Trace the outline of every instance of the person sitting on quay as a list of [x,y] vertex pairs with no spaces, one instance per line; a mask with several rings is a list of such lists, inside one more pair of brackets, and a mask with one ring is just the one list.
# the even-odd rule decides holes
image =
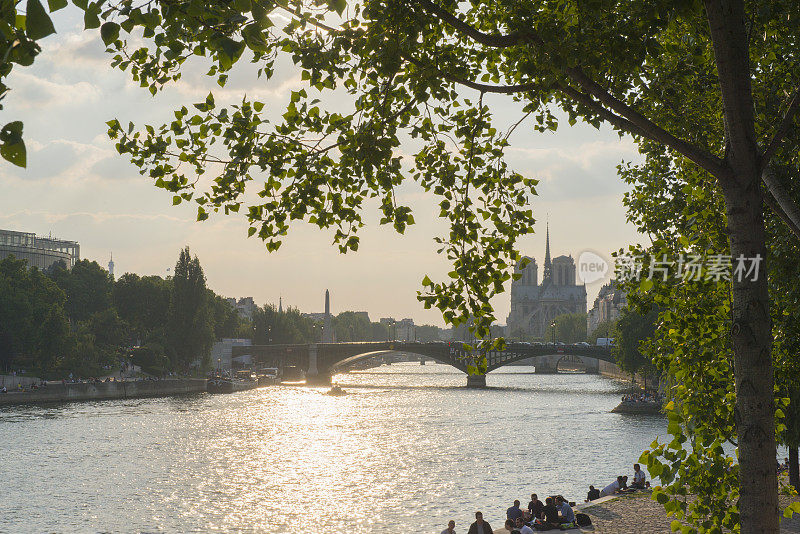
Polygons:
[[538,498],[538,495],[534,493],[535,494],[531,494],[531,500],[528,504],[528,510],[532,517],[533,518],[541,518],[544,505]]
[[568,523],[575,523],[575,516],[574,512],[568,502],[564,498],[564,497],[560,495],[556,497],[556,507],[559,511],[561,515],[558,519],[559,523],[563,524]]
[[545,504],[542,510],[542,518],[537,520],[534,524],[534,528],[537,530],[547,530],[559,528],[559,519],[558,510],[555,505],[552,497],[547,497],[545,500]]
[[629,490],[628,483],[627,485],[628,477],[626,476],[622,476],[622,479],[620,485],[620,492],[625,492]]
[[7,389],[4,385],[0,391],[0,393],[7,393]]
[[607,486],[603,488],[601,492],[601,496],[606,496],[615,494],[620,492],[622,488],[623,480],[623,476],[618,476],[617,479]]
[[518,517],[523,517],[523,513],[520,507],[520,501],[515,499],[513,505],[507,509],[507,519],[513,521]]
[[589,485],[589,490],[587,494],[587,498],[585,502],[593,501],[594,500],[598,499],[601,495],[600,490],[597,490],[593,485]]
[[454,527],[455,529],[455,521],[451,519],[448,523],[448,527],[441,532],[441,534],[454,534],[455,532]]
[[493,534],[509,534],[515,531],[515,521],[508,518],[505,522],[503,527],[499,529],[493,531]]
[[483,520],[482,512],[478,511],[475,514],[476,521],[472,523],[468,531],[468,534],[492,534],[493,532],[489,523]]
[[646,485],[646,478],[644,473],[640,466],[637,462],[634,466],[634,472],[633,481],[631,484],[631,488],[640,489],[645,489]]
[[519,531],[522,534],[532,534],[534,533],[533,529],[525,523],[522,517],[518,517],[515,522],[515,529]]

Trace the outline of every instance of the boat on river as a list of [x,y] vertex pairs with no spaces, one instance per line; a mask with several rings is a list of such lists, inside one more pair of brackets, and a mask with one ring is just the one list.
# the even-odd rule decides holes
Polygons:
[[341,396],[346,394],[345,390],[344,390],[338,385],[334,384],[328,392],[325,393],[328,395],[337,396]]
[[278,384],[281,382],[280,373],[278,368],[261,368],[257,372],[258,387]]
[[207,391],[210,393],[232,393],[238,391],[242,391],[257,388],[259,384],[258,378],[249,371],[239,371],[233,376],[228,377],[224,376],[215,376],[208,380],[207,385]]

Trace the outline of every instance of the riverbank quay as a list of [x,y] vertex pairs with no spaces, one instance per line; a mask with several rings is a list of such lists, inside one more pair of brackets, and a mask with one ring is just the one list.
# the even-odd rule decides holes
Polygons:
[[[624,495],[604,497],[588,503],[583,503],[575,507],[576,513],[585,513],[591,518],[592,526],[584,528],[580,532],[593,532],[597,534],[669,534],[673,532],[670,526],[675,517],[667,517],[663,506],[651,498],[651,492],[647,491]],[[783,518],[781,522],[781,534],[795,534],[800,533],[800,518],[796,514],[791,520]],[[780,505],[782,509],[798,498],[780,495]]]
[[22,404],[117,399],[126,399],[152,397],[160,397],[202,392],[206,391],[207,379],[186,378],[176,379],[139,380],[108,382],[65,383],[48,383],[47,387],[42,387],[33,391],[25,391],[21,392],[13,391],[0,395],[0,406]]

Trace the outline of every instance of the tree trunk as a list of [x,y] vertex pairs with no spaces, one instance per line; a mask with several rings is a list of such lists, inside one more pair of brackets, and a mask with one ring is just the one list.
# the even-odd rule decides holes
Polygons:
[[736,421],[739,449],[739,479],[740,493],[739,508],[742,534],[779,534],[778,516],[777,473],[775,458],[776,445],[774,419],[773,369],[771,359],[771,324],[766,272],[766,246],[757,165],[740,166],[733,164],[734,176],[723,184],[731,245],[731,254],[735,266],[736,258],[762,258],[757,278],[732,276],[732,322],[731,337],[733,350],[736,394]]
[[795,445],[788,448],[789,472],[789,480],[791,485],[800,493],[800,467],[798,464],[798,449]]
[[766,250],[760,186],[761,156],[755,133],[754,111],[745,6],[743,0],[704,0],[713,45],[726,128],[726,152],[725,165],[729,171],[717,176],[724,194],[732,258],[762,258],[757,279],[732,277],[732,320],[731,337],[734,359],[736,398],[735,414],[739,449],[739,509],[742,534],[779,534],[775,430],[774,381],[771,357],[771,325],[766,270]]

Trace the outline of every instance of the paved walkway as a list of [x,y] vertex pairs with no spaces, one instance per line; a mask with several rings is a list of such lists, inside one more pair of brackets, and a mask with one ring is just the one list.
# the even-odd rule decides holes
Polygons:
[[[666,516],[663,506],[651,499],[651,494],[642,492],[624,496],[605,498],[590,505],[582,505],[580,512],[585,513],[591,517],[594,526],[582,531],[600,534],[671,534],[670,524],[673,518]],[[800,517],[796,514],[792,520],[783,520],[781,524],[781,534],[787,534],[800,533]],[[781,504],[784,508],[791,501],[791,497],[781,496]]]

